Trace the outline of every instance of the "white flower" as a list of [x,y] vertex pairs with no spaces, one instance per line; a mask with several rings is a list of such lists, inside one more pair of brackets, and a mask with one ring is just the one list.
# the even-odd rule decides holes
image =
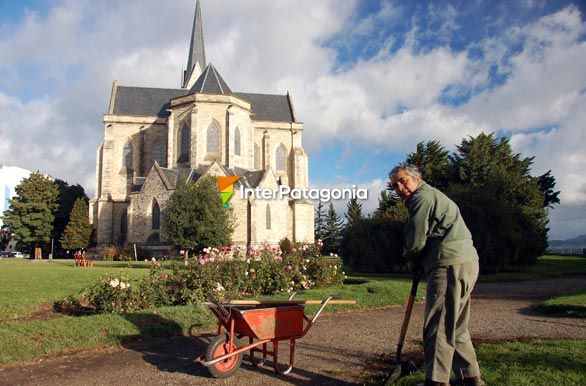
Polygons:
[[203,251],[203,253],[207,253],[206,254],[210,252],[210,248],[204,248]]
[[225,288],[220,284],[222,283],[217,282],[215,288],[216,291],[221,292],[225,290]]
[[249,272],[247,271],[245,271],[245,276],[248,276]]
[[118,286],[120,283],[118,279],[112,279],[114,280],[110,280],[109,285],[114,288]]
[[120,283],[120,288],[123,290],[130,287],[130,284],[129,283],[121,282]]
[[252,267],[250,270],[251,273],[254,273],[255,271],[254,267],[253,269]]
[[156,258],[154,257],[152,257],[151,260],[153,263],[156,262]]

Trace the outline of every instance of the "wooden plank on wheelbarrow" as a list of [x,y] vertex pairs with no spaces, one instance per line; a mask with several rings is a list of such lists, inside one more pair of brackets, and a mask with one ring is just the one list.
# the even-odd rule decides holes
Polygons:
[[[292,305],[307,304],[322,304],[323,300],[231,300],[225,304],[230,305],[281,305],[288,304]],[[356,300],[330,300],[327,304],[356,304]]]

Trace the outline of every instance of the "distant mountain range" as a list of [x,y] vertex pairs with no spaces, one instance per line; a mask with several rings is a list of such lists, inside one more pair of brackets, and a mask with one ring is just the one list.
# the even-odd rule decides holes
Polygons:
[[586,234],[564,240],[548,240],[548,250],[553,252],[576,253],[583,253],[586,249]]
[[581,245],[586,244],[586,234],[584,234],[576,237],[564,240],[549,240],[548,243],[550,246],[559,245]]

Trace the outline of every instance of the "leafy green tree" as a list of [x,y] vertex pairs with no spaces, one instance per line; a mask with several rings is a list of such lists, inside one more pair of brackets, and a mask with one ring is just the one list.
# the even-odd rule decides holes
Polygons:
[[53,237],[57,240],[61,239],[62,234],[70,220],[70,215],[74,206],[74,204],[78,198],[83,198],[87,204],[89,200],[83,187],[80,184],[70,185],[65,181],[56,178],[55,182],[57,185],[59,190],[58,201],[58,207],[55,213],[55,218],[53,223],[54,227],[53,232]]
[[317,207],[315,211],[314,232],[315,240],[321,239],[323,240],[325,229],[325,215],[322,201],[319,201]]
[[362,203],[360,203],[356,197],[349,199],[347,206],[347,211],[345,215],[346,221],[346,225],[347,227],[358,221],[363,220],[362,207]]
[[[418,166],[424,180],[436,188],[441,189],[447,187],[450,177],[452,168],[449,153],[438,141],[434,140],[426,143],[421,142],[417,144],[416,152],[408,154],[406,162]],[[391,189],[393,187],[387,186]],[[390,180],[388,184],[390,185]]]
[[27,246],[32,246],[49,242],[52,236],[54,215],[57,208],[58,190],[57,184],[53,181],[39,172],[34,172],[27,178],[23,180],[15,189],[17,195],[9,201],[10,206],[8,210],[4,212],[4,223],[3,227],[9,228],[11,233],[15,235],[15,239]]
[[537,178],[537,183],[540,189],[544,196],[544,200],[543,205],[544,208],[553,208],[553,204],[559,204],[560,202],[559,195],[560,191],[554,191],[556,185],[555,178],[551,173],[551,169],[548,172],[538,177]]
[[486,134],[482,133],[475,137],[470,137],[463,139],[461,143],[457,148],[457,153],[452,156],[453,166],[457,173],[456,180],[461,183],[468,183],[477,186],[481,186],[486,185],[490,182],[489,178],[496,169],[505,170],[508,175],[515,177],[528,178],[530,170],[534,157],[521,158],[521,155],[513,153],[508,138],[504,138],[496,139],[494,133]]
[[340,253],[340,250],[342,238],[343,222],[336,212],[332,202],[331,201],[326,215],[323,239],[323,248],[322,250],[324,254],[335,253]]
[[389,210],[398,202],[398,198],[393,195],[391,191],[383,190],[380,194],[378,201],[378,205],[377,209],[375,209],[374,213],[374,217],[384,217]]
[[352,268],[352,270],[362,272],[395,272],[405,265],[405,260],[402,256],[402,251],[404,234],[403,229],[405,224],[385,217],[374,217],[355,222],[345,229],[342,247],[342,256],[345,264]]
[[74,204],[69,217],[70,219],[64,231],[60,240],[61,244],[64,249],[68,249],[77,250],[87,248],[90,242],[92,230],[91,224],[89,222],[89,211],[88,204],[82,197],[78,197]]
[[169,199],[167,207],[163,210],[163,227],[169,240],[181,248],[198,252],[207,247],[218,247],[231,244],[231,238],[234,228],[231,209],[222,207],[221,198],[215,177],[207,176],[202,178],[195,183],[190,181],[180,183]]

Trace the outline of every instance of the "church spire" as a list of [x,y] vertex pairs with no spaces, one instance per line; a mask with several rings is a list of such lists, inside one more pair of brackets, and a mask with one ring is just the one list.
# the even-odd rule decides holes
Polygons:
[[187,67],[184,73],[182,88],[190,88],[206,66],[203,32],[203,28],[202,24],[201,15],[200,1],[197,0],[196,5],[193,25],[190,44],[190,49],[188,59]]

